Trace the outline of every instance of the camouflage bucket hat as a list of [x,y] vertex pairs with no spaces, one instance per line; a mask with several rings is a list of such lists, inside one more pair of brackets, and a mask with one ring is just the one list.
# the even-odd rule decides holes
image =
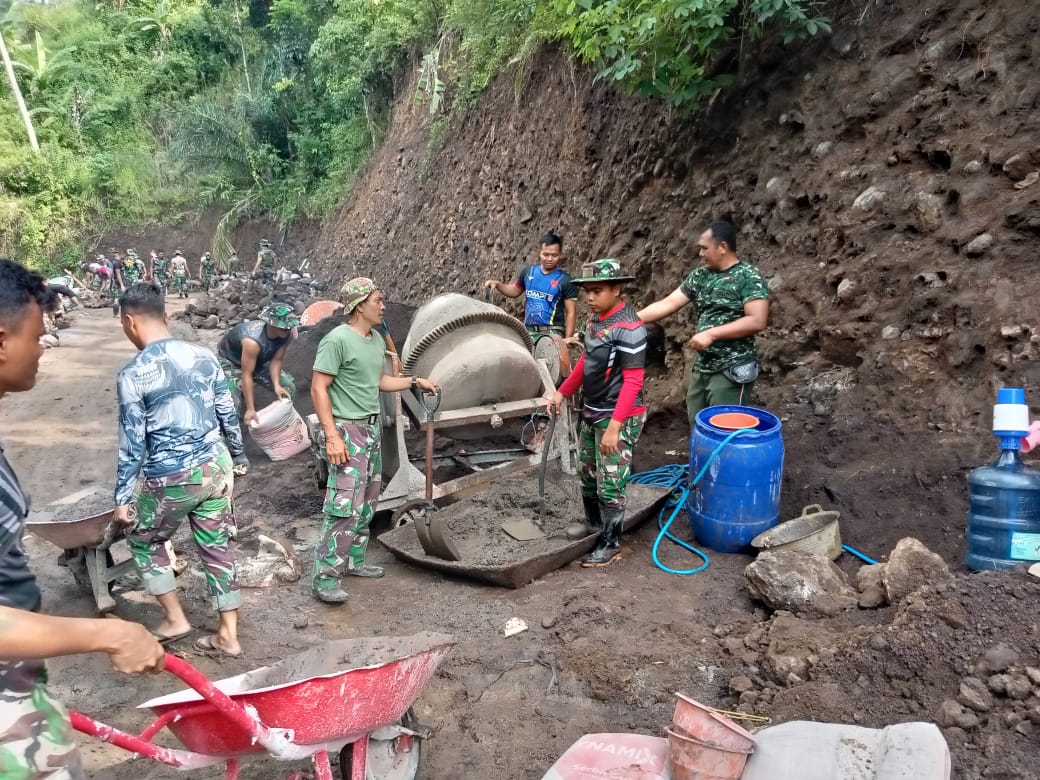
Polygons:
[[262,247],[270,247],[271,245],[269,240],[267,239],[261,239],[258,244]]
[[572,280],[576,284],[600,282],[621,283],[634,281],[635,277],[623,275],[618,259],[601,259],[596,261],[583,264],[580,277]]
[[364,277],[358,277],[345,282],[340,291],[340,299],[344,306],[343,314],[348,315],[361,303],[378,288],[372,279]]
[[262,310],[259,316],[260,320],[273,327],[289,330],[300,325],[300,321],[293,308],[284,304],[277,304],[269,306]]

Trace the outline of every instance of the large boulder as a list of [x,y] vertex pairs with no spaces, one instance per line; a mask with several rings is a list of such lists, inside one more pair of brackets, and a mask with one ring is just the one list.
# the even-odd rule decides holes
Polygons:
[[844,573],[826,557],[800,551],[766,551],[746,567],[744,573],[749,594],[774,609],[791,611],[798,614],[816,616],[830,616],[857,606],[858,598],[855,590],[851,588]]
[[887,599],[890,604],[897,604],[913,592],[925,586],[933,586],[950,583],[953,579],[948,567],[940,556],[930,551],[922,542],[911,536],[900,540],[891,554],[882,574],[882,579]]

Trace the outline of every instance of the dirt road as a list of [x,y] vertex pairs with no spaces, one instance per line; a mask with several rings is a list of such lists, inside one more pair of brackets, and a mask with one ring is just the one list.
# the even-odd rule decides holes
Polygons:
[[[235,487],[241,556],[252,553],[259,531],[292,540],[306,572],[300,582],[247,591],[240,630],[245,656],[221,661],[196,655],[189,640],[171,648],[217,679],[267,664],[330,638],[404,634],[425,630],[454,634],[458,644],[417,702],[418,719],[435,733],[425,747],[422,777],[431,780],[471,778],[537,779],[581,734],[611,730],[658,734],[671,715],[672,691],[680,690],[706,703],[738,706],[728,681],[744,674],[763,690],[748,707],[781,720],[820,718],[872,726],[936,716],[941,701],[954,697],[973,656],[1001,638],[1036,656],[1034,599],[1008,576],[975,576],[945,597],[961,600],[961,608],[856,610],[825,620],[776,619],[747,598],[742,575],[748,556],[711,554],[711,568],[696,577],[667,576],[652,565],[653,522],[623,538],[623,561],[604,570],[590,571],[571,565],[515,592],[456,580],[400,564],[375,542],[369,557],[389,571],[383,580],[349,582],[352,600],[339,608],[322,605],[311,598],[307,574],[322,504],[305,456],[273,464],[251,448],[254,470]],[[925,443],[852,417],[825,427],[811,419],[785,419],[784,515],[795,515],[801,504],[819,501],[842,508],[844,540],[883,558],[897,538],[914,532],[957,567],[962,547],[961,474],[980,446],[968,439]],[[112,479],[116,459],[114,373],[133,353],[109,313],[80,314],[74,328],[62,333],[63,347],[46,353],[37,389],[0,401],[9,453],[37,505]],[[135,732],[150,720],[135,704],[182,687],[168,675],[133,679],[114,673],[103,656],[82,656],[50,662],[52,686],[70,706]],[[985,766],[1000,766],[994,777],[1029,778],[1036,737],[993,716],[967,735],[955,728],[948,732],[959,777],[978,777]],[[48,612],[90,616],[93,603],[75,587],[68,571],[56,565],[58,549],[29,537]],[[682,416],[665,410],[652,416],[637,451],[637,469],[682,460],[686,434]],[[180,773],[83,738],[88,768],[93,777],[120,780],[182,777]],[[178,535],[177,544],[194,565],[179,581],[186,610],[199,633],[216,625],[190,543]],[[116,583],[117,614],[149,625],[157,624],[160,611],[129,576]],[[823,659],[804,683],[775,684],[763,672],[777,654]],[[259,757],[243,766],[243,780],[271,780],[292,770]],[[530,630],[506,639],[501,628],[514,615],[527,621]],[[674,549],[663,553],[667,564],[689,565]],[[222,771],[210,768],[190,776],[216,779]],[[849,573],[859,567],[847,556],[838,562]],[[960,621],[935,622],[950,609]]]

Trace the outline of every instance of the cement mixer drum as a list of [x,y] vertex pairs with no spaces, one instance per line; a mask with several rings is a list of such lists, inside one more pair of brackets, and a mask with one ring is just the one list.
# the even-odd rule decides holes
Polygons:
[[[532,354],[533,341],[522,323],[496,306],[456,293],[448,293],[433,298],[417,310],[402,351],[404,374],[431,378],[443,387],[442,411],[482,406],[537,397],[541,394],[541,381],[537,365]],[[481,435],[481,430],[468,427],[451,429],[450,435],[457,438],[470,438]]]

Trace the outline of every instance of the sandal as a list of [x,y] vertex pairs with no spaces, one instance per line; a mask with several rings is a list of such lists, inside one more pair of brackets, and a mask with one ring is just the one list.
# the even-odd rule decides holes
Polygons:
[[206,635],[196,640],[193,644],[194,649],[210,657],[239,657],[242,653],[241,649],[238,653],[231,653],[225,650],[218,644],[216,635]]

